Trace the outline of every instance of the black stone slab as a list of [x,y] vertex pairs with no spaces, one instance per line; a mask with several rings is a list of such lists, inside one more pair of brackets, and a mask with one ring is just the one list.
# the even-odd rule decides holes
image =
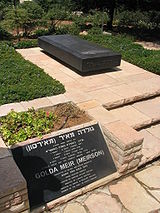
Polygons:
[[50,138],[36,142],[31,144],[11,149],[15,160],[22,173],[27,181],[30,205],[31,207],[35,207],[60,197],[89,184],[106,176],[116,172],[116,169],[113,161],[105,141],[98,123],[90,126]]
[[121,61],[121,55],[118,53],[113,52],[112,50],[108,49],[87,41],[79,38],[79,37],[68,35],[52,35],[50,36],[42,36],[38,38],[38,42],[40,47],[45,51],[55,57],[73,67],[79,71],[84,73],[86,72],[90,72],[103,70],[114,67],[119,66]]

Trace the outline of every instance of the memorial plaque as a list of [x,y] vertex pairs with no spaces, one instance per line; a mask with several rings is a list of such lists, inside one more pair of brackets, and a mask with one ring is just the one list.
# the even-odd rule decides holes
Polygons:
[[118,53],[111,51],[113,50],[108,49],[87,41],[79,38],[79,37],[68,35],[52,35],[50,36],[42,36],[38,38],[38,42],[40,47],[45,51],[55,57],[75,68],[79,71],[83,73],[86,72],[98,71],[102,70],[104,71],[105,69],[115,67],[120,65],[121,59],[121,55]]
[[29,195],[29,199],[31,208],[38,206],[60,197],[89,184],[106,176],[116,172],[115,166],[111,156],[100,128],[98,124],[93,124],[95,125],[90,125],[84,128],[79,129],[36,142],[26,145],[18,147],[12,149],[13,156],[16,162],[27,182],[28,191]]

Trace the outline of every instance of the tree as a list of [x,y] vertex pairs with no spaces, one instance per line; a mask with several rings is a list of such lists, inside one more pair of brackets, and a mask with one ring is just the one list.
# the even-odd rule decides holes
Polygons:
[[19,7],[23,9],[27,12],[27,17],[28,17],[26,21],[26,22],[23,23],[24,32],[25,36],[28,36],[32,30],[34,28],[39,25],[40,20],[41,20],[44,15],[44,11],[41,7],[40,5],[39,5],[35,2],[30,1],[26,1],[22,3]]
[[12,3],[12,0],[8,1],[10,0],[1,0],[0,3],[0,20],[3,20],[6,8],[12,5],[13,1]]
[[20,4],[20,8],[25,9],[27,11],[28,15],[31,20],[41,19],[44,14],[44,11],[40,5],[35,2],[31,1],[26,1]]
[[65,7],[66,10],[74,10],[74,9],[76,5],[74,1],[72,0],[32,0],[41,6],[44,10],[46,13],[56,5],[60,5],[64,7]]
[[50,20],[51,21],[51,25],[50,30],[52,33],[55,31],[55,27],[58,23],[60,20],[64,20],[67,15],[67,12],[64,6],[62,6],[59,4],[55,4],[54,7],[49,10],[46,16],[46,18]]
[[17,8],[11,8],[7,10],[5,15],[4,17],[3,26],[4,26],[9,29],[13,29],[12,30],[16,29],[16,34],[19,41],[20,39],[20,28],[23,28],[24,24],[25,23],[27,22],[29,18],[26,10],[21,8],[15,7]]

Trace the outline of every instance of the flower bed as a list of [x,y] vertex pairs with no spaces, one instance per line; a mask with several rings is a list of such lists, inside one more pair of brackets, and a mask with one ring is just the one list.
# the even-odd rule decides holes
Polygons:
[[7,116],[0,118],[0,132],[4,141],[8,147],[16,143],[24,141],[31,138],[37,137],[42,137],[42,135],[65,128],[84,123],[90,121],[90,118],[86,115],[84,111],[82,111],[71,103],[67,103],[63,104],[60,104],[54,107],[51,107],[35,111],[34,108],[30,109],[26,112],[19,112],[19,113],[12,110]]

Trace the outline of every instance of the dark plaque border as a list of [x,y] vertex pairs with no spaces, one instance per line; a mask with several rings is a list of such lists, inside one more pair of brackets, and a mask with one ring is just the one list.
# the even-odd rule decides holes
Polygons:
[[29,200],[31,208],[38,206],[60,197],[85,186],[91,183],[115,172],[116,172],[116,168],[111,156],[100,128],[98,124],[94,124],[83,128],[72,131],[33,143],[12,149],[13,156],[16,162],[27,182],[28,192],[29,196]]

